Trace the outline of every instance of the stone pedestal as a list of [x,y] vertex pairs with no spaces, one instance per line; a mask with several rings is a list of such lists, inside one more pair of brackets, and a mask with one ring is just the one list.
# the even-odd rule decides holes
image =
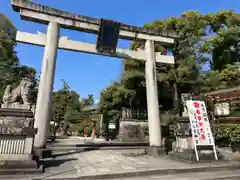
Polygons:
[[180,116],[178,120],[178,125],[176,133],[176,142],[171,153],[168,153],[173,157],[181,160],[185,160],[192,161],[193,158],[195,158],[195,154],[194,145],[192,140],[191,125],[189,120],[187,107],[186,104],[186,100],[192,99],[192,98],[191,94],[181,94],[181,109]]
[[[174,159],[182,161],[193,162],[197,162],[195,151],[195,149],[192,138],[191,129],[191,125],[188,117],[181,117],[178,124],[178,128],[176,136],[176,142],[174,150],[170,154]],[[202,161],[207,161],[214,160],[214,156],[213,152],[211,148],[205,147],[204,150],[198,149],[198,151],[199,159]]]
[[34,129],[33,126],[34,123],[33,114],[30,110],[22,109],[0,108],[0,173],[6,174],[10,173],[13,174],[14,170],[18,173],[31,172],[40,172],[43,170],[39,166],[37,157],[33,156],[33,145],[34,137],[38,129]]
[[174,158],[180,160],[182,160],[193,161],[195,158],[196,160],[195,155],[194,145],[192,139],[191,129],[191,125],[188,116],[187,118],[187,113],[184,114],[185,117],[180,117],[176,134],[176,141],[175,146],[173,150],[170,154]]
[[175,151],[179,152],[183,152],[187,150],[187,151],[192,150],[194,150],[194,147],[192,139],[191,129],[191,125],[189,120],[188,117],[183,117],[179,119],[178,127],[176,137],[176,144]]

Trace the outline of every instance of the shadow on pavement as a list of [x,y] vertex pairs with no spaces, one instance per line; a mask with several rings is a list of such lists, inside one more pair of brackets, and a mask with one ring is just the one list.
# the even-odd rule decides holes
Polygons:
[[76,158],[71,158],[67,159],[63,159],[57,160],[57,159],[43,160],[45,161],[41,163],[44,163],[45,168],[56,167],[60,166],[60,165],[65,163],[69,161],[73,161],[78,159]]
[[85,149],[70,151],[61,153],[53,154],[51,157],[55,159],[55,158],[63,156],[72,155],[73,154],[85,152],[90,151],[98,150],[100,148],[83,148]]

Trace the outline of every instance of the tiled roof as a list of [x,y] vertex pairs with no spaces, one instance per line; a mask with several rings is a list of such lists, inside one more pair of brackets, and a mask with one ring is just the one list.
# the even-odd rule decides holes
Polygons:
[[94,105],[90,105],[83,108],[83,111],[93,111],[98,109],[99,108],[99,104],[92,104]]

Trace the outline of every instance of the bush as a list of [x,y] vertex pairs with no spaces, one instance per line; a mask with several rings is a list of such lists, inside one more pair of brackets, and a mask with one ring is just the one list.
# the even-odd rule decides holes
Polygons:
[[240,143],[240,124],[218,124],[216,125],[215,126],[215,132],[214,132],[216,143],[217,144],[224,146],[227,146],[236,144]]
[[[225,146],[239,146],[240,148],[240,124],[216,124],[215,127],[214,137],[216,142],[216,145]],[[170,136],[172,137],[176,137],[176,135],[177,125],[175,124],[169,126]]]
[[[240,124],[215,124],[214,127],[214,136],[216,144],[217,145],[221,147],[231,147],[233,151],[238,150],[240,149]],[[169,125],[169,132],[171,137],[174,138],[176,137],[177,125],[178,124],[173,124]]]

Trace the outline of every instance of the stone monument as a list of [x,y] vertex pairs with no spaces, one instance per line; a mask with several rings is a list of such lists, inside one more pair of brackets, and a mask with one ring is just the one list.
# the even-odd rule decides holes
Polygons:
[[12,174],[13,172],[20,173],[34,172],[37,171],[42,172],[42,168],[40,168],[39,162],[37,157],[33,155],[33,147],[34,137],[37,132],[37,129],[33,128],[34,122],[34,118],[33,113],[31,109],[30,103],[28,101],[29,94],[31,83],[31,81],[27,79],[22,79],[19,85],[14,89],[12,85],[8,85],[5,90],[3,97],[3,103],[0,109],[0,168],[0,172],[7,174],[8,172]]
[[[135,113],[133,113],[133,110],[127,108],[123,108],[122,111],[122,113],[119,124],[119,128],[118,139],[122,142],[148,142],[148,137],[145,137],[145,129],[148,129],[148,125],[147,121],[142,121],[137,119],[141,116],[139,114]],[[142,113],[143,115],[147,113]],[[146,118],[147,120],[147,115]]]
[[176,151],[181,152],[188,150],[193,150],[194,148],[192,141],[191,126],[188,115],[188,112],[186,104],[186,100],[188,100],[192,99],[192,96],[189,94],[181,94],[181,109],[178,126],[177,130],[176,143]]

